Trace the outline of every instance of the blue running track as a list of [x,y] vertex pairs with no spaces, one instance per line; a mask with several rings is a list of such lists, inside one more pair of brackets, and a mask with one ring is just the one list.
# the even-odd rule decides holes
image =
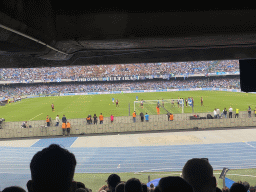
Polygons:
[[256,166],[256,142],[223,143],[219,144],[178,145],[158,146],[128,147],[108,147],[92,148],[94,147],[72,148],[71,146],[78,137],[71,137],[68,138],[41,139],[30,147],[26,147],[22,148],[18,147],[0,147],[0,190],[8,186],[17,185],[18,180],[21,186],[25,189],[27,180],[30,179],[30,173],[29,164],[34,154],[53,143],[59,144],[75,154],[77,160],[76,173],[109,173],[132,172],[167,171],[181,171],[185,163],[192,158],[208,158],[210,163],[216,171],[217,169],[221,170],[224,166],[230,169],[255,168]]

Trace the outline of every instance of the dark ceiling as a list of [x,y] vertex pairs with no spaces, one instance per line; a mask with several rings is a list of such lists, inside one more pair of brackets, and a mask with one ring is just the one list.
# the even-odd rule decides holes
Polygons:
[[[203,2],[199,4],[180,2],[167,3],[161,2],[146,3],[126,1],[115,4],[85,1],[21,0],[2,0],[0,4],[0,67],[32,67],[55,66],[111,64],[144,63],[182,61],[241,59],[256,58],[256,10],[241,5],[225,7],[215,7],[207,1],[208,7],[204,6]],[[205,9],[199,9],[202,5]]]

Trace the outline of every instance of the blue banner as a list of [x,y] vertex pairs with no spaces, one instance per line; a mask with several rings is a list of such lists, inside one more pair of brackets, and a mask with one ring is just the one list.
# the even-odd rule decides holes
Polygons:
[[153,180],[147,183],[147,187],[150,187],[151,182],[153,185],[154,183],[154,187],[158,186],[159,182],[161,178],[160,178]]
[[225,178],[225,184],[230,190],[230,186],[231,187],[233,183],[236,183],[234,181],[228,178]]

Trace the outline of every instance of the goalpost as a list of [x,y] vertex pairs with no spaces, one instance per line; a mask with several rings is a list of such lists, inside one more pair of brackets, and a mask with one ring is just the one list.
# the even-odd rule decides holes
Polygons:
[[134,111],[138,112],[137,113],[137,114],[141,112],[146,113],[153,115],[156,115],[157,113],[156,109],[157,105],[159,106],[160,110],[160,114],[172,113],[175,114],[180,113],[184,113],[184,103],[183,99],[166,99],[162,100],[143,100],[143,106],[141,105],[141,101],[134,101]]

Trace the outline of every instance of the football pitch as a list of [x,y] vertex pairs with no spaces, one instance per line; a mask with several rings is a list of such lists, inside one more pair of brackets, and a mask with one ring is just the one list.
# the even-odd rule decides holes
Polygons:
[[[129,105],[130,107],[130,116],[134,110],[134,102],[138,95],[138,101],[142,100],[159,100],[161,105],[161,99],[173,99],[193,97],[194,99],[194,113],[207,112],[213,112],[214,108],[218,108],[222,111],[226,106],[227,110],[231,105],[234,111],[237,107],[241,111],[247,111],[249,105],[253,111],[255,109],[256,105],[255,99],[256,95],[252,93],[226,92],[216,91],[180,91],[178,92],[161,92],[139,93],[110,94],[96,95],[58,96],[50,97],[30,98],[17,102],[8,104],[4,106],[0,106],[0,117],[5,119],[7,122],[14,121],[21,121],[44,120],[48,114],[53,120],[58,114],[61,118],[64,114],[68,119],[85,118],[91,113],[92,117],[95,113],[98,117],[101,112],[105,117],[109,117],[111,114],[115,116],[129,116]],[[135,109],[138,115],[141,112],[152,114],[156,113],[155,107],[149,108],[142,108],[139,107]],[[184,113],[192,113],[192,107],[184,107]],[[119,107],[112,103],[112,98],[119,100]],[[204,106],[201,107],[200,100],[203,96]],[[51,106],[52,102],[55,107],[55,112],[52,111]],[[162,109],[159,113],[166,114],[166,111]],[[172,109],[169,109],[172,113]]]

